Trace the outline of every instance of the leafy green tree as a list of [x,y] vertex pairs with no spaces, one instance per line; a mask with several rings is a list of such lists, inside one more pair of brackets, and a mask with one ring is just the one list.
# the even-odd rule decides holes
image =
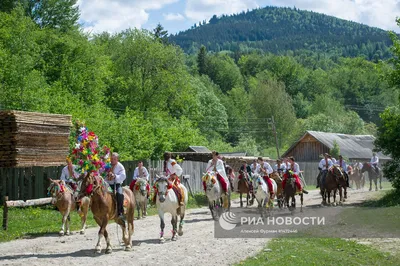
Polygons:
[[198,72],[200,75],[206,74],[207,72],[207,52],[205,46],[202,46],[199,51],[197,56],[197,60]]
[[168,31],[164,29],[164,28],[159,22],[156,27],[153,31],[153,32],[155,39],[160,41],[165,44],[169,43],[168,42]]
[[337,142],[336,143],[336,139],[335,141],[334,139],[333,146],[330,150],[330,155],[334,158],[338,158],[340,154],[340,148]]

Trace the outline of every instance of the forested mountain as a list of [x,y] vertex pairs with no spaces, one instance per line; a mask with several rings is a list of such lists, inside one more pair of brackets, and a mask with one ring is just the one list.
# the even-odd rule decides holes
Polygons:
[[236,51],[240,50],[245,52],[256,49],[266,52],[277,53],[284,53],[288,51],[304,50],[327,53],[334,55],[349,57],[362,56],[369,60],[386,58],[390,56],[388,49],[391,43],[386,31],[357,23],[318,13],[296,9],[279,7],[266,7],[230,16],[212,17],[208,24],[196,25],[186,31],[170,36],[170,40],[177,44],[189,53],[196,52],[202,44],[210,51],[218,52],[222,50]]
[[[167,33],[160,24],[152,31],[130,29],[112,34],[106,33],[89,36],[83,33],[78,24],[79,12],[75,5],[77,0],[60,1],[54,0],[7,0],[7,5],[0,6],[0,109],[12,109],[64,114],[71,114],[73,118],[85,121],[89,129],[95,131],[101,144],[108,145],[121,154],[122,160],[133,159],[160,158],[164,151],[183,151],[190,145],[203,145],[221,152],[245,151],[250,155],[276,156],[275,141],[269,122],[270,117],[274,117],[281,151],[286,149],[306,130],[312,130],[353,134],[374,134],[380,121],[379,114],[385,107],[399,105],[399,92],[393,88],[399,81],[387,82],[386,77],[393,74],[393,65],[388,61],[373,62],[361,57],[349,58],[304,50],[298,53],[290,51],[281,55],[257,51],[231,51],[210,52],[203,46],[196,53],[187,54],[178,46],[168,43]],[[217,22],[234,18],[225,17]],[[377,34],[379,30],[368,28]],[[289,9],[275,9],[297,12]]]

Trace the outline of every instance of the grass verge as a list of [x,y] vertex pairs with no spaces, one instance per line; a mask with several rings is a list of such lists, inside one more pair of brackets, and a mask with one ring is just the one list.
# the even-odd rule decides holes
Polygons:
[[236,265],[251,265],[253,266],[262,265],[315,265],[400,265],[400,257],[391,255],[387,253],[376,250],[368,246],[356,243],[355,241],[351,241],[335,238],[280,238],[271,240],[265,249],[254,257],[244,260]]

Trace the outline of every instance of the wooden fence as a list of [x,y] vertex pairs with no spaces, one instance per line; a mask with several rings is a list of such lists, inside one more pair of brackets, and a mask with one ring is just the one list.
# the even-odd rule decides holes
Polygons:
[[[12,168],[0,168],[0,204],[2,204],[6,195],[10,201],[17,200],[26,200],[43,198],[47,197],[47,189],[49,185],[48,178],[57,179],[61,176],[61,172],[64,166],[60,166],[56,167],[34,167]],[[206,167],[206,163],[190,161],[184,161],[181,165],[183,169],[183,175],[189,176],[188,181],[193,193],[200,192],[202,191],[201,178],[202,174]],[[153,186],[155,175],[162,173],[163,167],[163,161],[149,161],[144,161],[144,166],[148,169],[150,176],[150,182]],[[129,185],[132,180],[134,171],[137,166],[138,161],[127,161],[125,162],[121,162],[125,168],[127,177],[123,184],[124,185]]]

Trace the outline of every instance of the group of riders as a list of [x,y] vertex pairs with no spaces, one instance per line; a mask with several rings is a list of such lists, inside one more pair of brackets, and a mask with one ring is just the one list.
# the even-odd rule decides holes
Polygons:
[[[294,157],[290,157],[277,160],[273,168],[261,156],[250,165],[243,161],[239,171],[239,175],[236,180],[234,170],[230,166],[225,164],[218,152],[212,151],[212,159],[208,161],[206,172],[213,171],[221,185],[224,194],[228,193],[228,185],[233,192],[237,186],[238,180],[245,178],[251,187],[250,177],[255,174],[260,174],[268,186],[271,196],[274,196],[271,174],[277,172],[282,182],[282,188],[284,189],[287,181],[290,176],[294,178],[298,191],[303,193],[308,194],[304,187],[300,178],[300,167],[295,161]],[[117,206],[118,214],[119,218],[125,220],[123,206],[124,198],[122,185],[126,178],[126,171],[123,165],[119,161],[119,157],[118,153],[112,153],[111,160],[111,164],[112,168],[105,181],[108,183],[116,194]],[[172,157],[171,153],[166,152],[164,155],[164,161],[163,174],[168,178],[170,186],[176,193],[180,205],[184,205],[184,192],[180,184],[180,178],[183,172],[182,167]],[[349,187],[349,178],[348,173],[349,169],[345,161],[340,154],[338,161],[326,152],[323,159],[320,162],[318,168],[321,171],[317,178],[317,189],[328,172],[335,165],[341,169],[346,179],[347,187]],[[78,187],[76,181],[81,174],[76,171],[77,166],[72,164],[71,160],[67,157],[67,165],[62,169],[61,179],[75,191]],[[139,177],[147,181],[147,198],[150,198],[149,171],[143,166],[143,162],[139,161],[138,165],[134,171],[133,180],[130,185],[132,192]],[[379,169],[378,167],[379,159],[374,152],[370,163],[375,168],[378,174]],[[154,187],[155,192],[152,200],[155,205],[157,192],[157,188]],[[206,191],[206,184],[203,182],[204,191]]]

